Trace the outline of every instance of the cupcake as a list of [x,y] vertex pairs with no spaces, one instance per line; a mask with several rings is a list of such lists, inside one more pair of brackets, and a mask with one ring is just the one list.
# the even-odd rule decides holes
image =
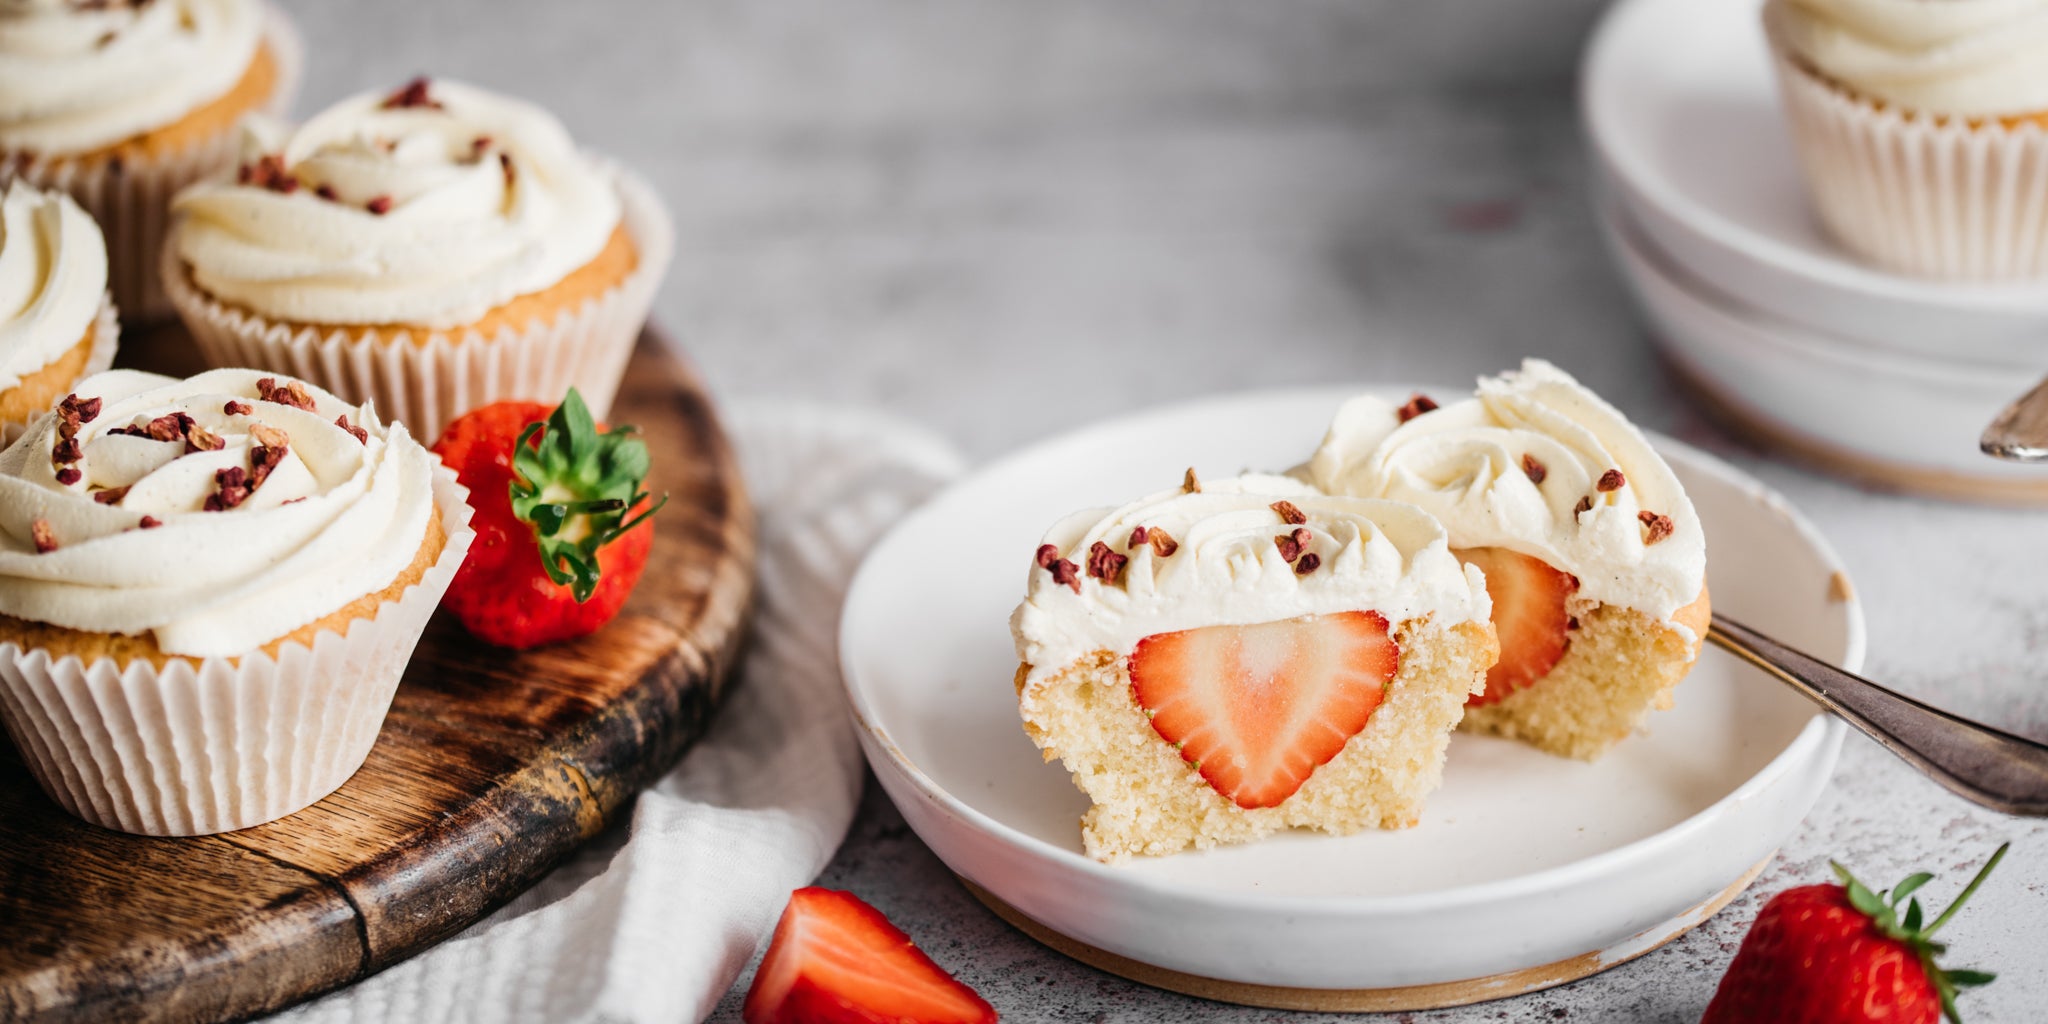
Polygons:
[[1367,395],[1345,404],[1305,471],[1327,493],[1410,502],[1442,522],[1456,557],[1483,570],[1501,653],[1462,722],[1467,729],[1519,739],[1551,753],[1592,761],[1642,726],[1653,710],[1670,708],[1674,689],[1694,664],[1710,617],[1704,531],[1679,479],[1622,414],[1548,362],[1528,359],[1519,371],[1480,380],[1475,397],[1440,408],[1422,395],[1401,406]]
[[0,455],[0,716],[41,786],[72,814],[109,828],[151,835],[205,834],[254,826],[305,807],[343,784],[369,752],[411,651],[472,540],[465,492],[405,428],[299,381],[228,368],[180,380],[130,370],[89,377]]
[[1886,269],[1922,277],[1976,281],[2038,279],[2048,275],[2048,110],[2048,0],[1768,0],[1763,15],[1792,135],[1820,219],[1837,241],[1857,256]]
[[1258,475],[1202,486],[1190,472],[1187,484],[1115,509],[1080,512],[1052,528],[1033,557],[1025,599],[1010,620],[1020,664],[1015,678],[1025,730],[1049,760],[1060,759],[1092,804],[1081,821],[1084,851],[1104,862],[1251,841],[1290,827],[1344,833],[1415,825],[1424,799],[1439,784],[1448,739],[1496,655],[1484,584],[1450,554],[1443,528],[1418,508],[1393,502],[1324,496],[1291,479]]
[[0,190],[0,436],[0,440],[13,440],[35,417],[48,410],[82,378],[107,369],[117,348],[118,326],[114,307],[107,295],[107,254],[99,227],[67,195],[45,193],[17,180]]
[[670,255],[670,227],[653,193],[638,180],[579,151],[557,120],[537,107],[457,83],[420,79],[394,92],[366,94],[343,101],[295,129],[252,132],[237,174],[191,187],[175,199],[175,225],[162,259],[166,288],[210,362],[286,371],[378,408],[428,438],[468,409],[501,399],[554,400],[574,385],[600,418],[609,407]]
[[156,274],[170,198],[178,189],[233,164],[240,144],[236,125],[246,113],[284,110],[296,85],[297,41],[282,19],[257,0],[154,0],[150,2],[77,3],[60,0],[8,0],[0,3],[0,178],[20,179],[74,196],[106,233],[110,286],[116,303],[133,319],[170,315]]

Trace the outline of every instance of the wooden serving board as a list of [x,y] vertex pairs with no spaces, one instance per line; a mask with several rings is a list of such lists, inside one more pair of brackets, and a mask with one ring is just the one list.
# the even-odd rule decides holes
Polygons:
[[[0,1021],[219,1021],[256,1016],[365,977],[448,937],[530,886],[673,764],[706,727],[738,651],[752,586],[753,514],[727,441],[697,377],[652,334],[643,336],[610,419],[640,426],[655,458],[650,490],[672,496],[658,517],[650,564],[621,615],[592,637],[520,654],[474,642],[444,616],[435,618],[413,658],[376,745],[362,769],[336,793],[304,811],[257,828],[207,837],[155,839],[110,832],[71,817],[44,795],[0,731]],[[136,361],[176,367],[179,338],[143,338],[156,354]]]

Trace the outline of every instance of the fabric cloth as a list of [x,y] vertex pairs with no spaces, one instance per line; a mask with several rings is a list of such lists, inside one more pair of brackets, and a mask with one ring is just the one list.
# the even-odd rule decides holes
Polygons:
[[780,402],[736,404],[727,417],[760,520],[754,637],[737,682],[709,731],[668,775],[637,798],[627,829],[613,828],[510,904],[453,938],[362,982],[269,1018],[287,1024],[362,1024],[391,1021],[665,1024],[705,1018],[772,930],[790,891],[808,884],[833,855],[851,822],[863,777],[861,757],[840,683],[835,639],[841,599],[863,552],[887,527],[963,469],[959,454],[929,432],[878,414]]

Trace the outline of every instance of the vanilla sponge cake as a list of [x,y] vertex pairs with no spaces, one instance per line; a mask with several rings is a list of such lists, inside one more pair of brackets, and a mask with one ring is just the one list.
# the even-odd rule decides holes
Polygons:
[[1452,556],[1442,527],[1418,508],[1394,502],[1325,496],[1284,477],[1250,476],[1203,487],[1191,471],[1185,485],[1115,509],[1080,512],[1055,526],[1035,553],[1025,599],[1010,621],[1021,664],[1015,678],[1025,730],[1050,760],[1060,759],[1093,805],[1081,821],[1085,852],[1106,861],[1249,841],[1292,826],[1341,833],[1414,825],[1426,795],[1439,784],[1445,747],[1471,695],[1481,690],[1496,651],[1483,579]]
[[1643,725],[1652,710],[1671,707],[1673,690],[1692,667],[1709,620],[1705,538],[1691,502],[1671,469],[1621,413],[1559,369],[1541,360],[1527,360],[1519,371],[1481,379],[1474,397],[1439,408],[1421,395],[1400,406],[1368,395],[1345,404],[1303,474],[1328,493],[1412,502],[1442,521],[1456,555],[1485,572],[1502,655],[1464,719],[1465,728],[1521,739],[1553,754],[1593,760]]

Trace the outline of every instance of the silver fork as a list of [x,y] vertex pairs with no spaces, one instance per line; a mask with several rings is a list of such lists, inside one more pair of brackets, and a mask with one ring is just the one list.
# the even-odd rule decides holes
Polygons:
[[1828,711],[1834,713],[1948,789],[1972,801],[2009,814],[2048,817],[2048,745],[1953,715],[1826,663],[1715,612],[1707,639],[1786,683]]

